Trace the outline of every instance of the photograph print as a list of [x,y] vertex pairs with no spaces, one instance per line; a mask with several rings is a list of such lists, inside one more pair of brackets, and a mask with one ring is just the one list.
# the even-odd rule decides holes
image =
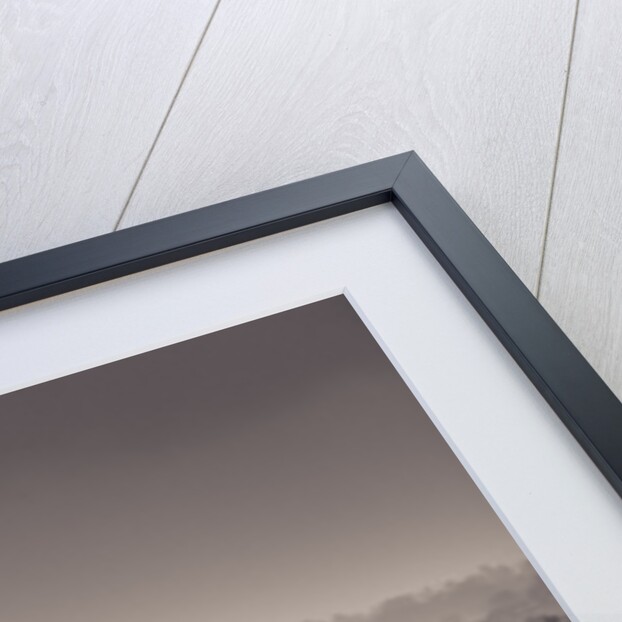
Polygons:
[[492,622],[567,622],[568,617],[345,297],[337,296],[0,396],[0,620],[11,622]]

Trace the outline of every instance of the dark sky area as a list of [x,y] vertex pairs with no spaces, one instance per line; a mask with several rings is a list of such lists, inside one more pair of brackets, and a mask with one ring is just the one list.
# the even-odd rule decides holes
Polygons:
[[[340,296],[12,393],[0,398],[0,620],[14,622],[444,622],[545,622],[565,619],[549,593],[344,297]],[[447,607],[458,609],[449,619]]]

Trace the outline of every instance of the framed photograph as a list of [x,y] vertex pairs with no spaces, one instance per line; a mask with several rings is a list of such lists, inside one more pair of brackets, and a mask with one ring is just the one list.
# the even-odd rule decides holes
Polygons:
[[622,405],[419,158],[410,152],[0,264],[0,619],[15,622],[131,621],[308,622],[612,622],[622,620]]

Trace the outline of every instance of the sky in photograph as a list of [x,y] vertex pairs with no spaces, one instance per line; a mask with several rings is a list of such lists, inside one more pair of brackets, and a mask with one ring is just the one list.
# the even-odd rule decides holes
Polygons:
[[345,298],[339,296],[0,397],[0,619],[16,622],[412,622],[552,622],[567,619]]

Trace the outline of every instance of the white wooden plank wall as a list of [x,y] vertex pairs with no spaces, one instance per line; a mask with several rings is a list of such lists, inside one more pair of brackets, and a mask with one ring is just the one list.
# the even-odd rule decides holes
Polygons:
[[619,204],[622,133],[617,114],[622,99],[621,64],[622,5],[615,0],[581,1],[570,58],[577,0],[416,0],[289,0],[185,0],[181,2],[134,0],[119,3],[8,0],[0,5],[0,261],[408,149],[417,151],[610,384],[622,397],[622,209]]
[[581,0],[568,87],[568,92],[543,270],[540,297],[544,305],[616,393],[622,398],[622,6],[618,0]]
[[0,0],[0,261],[113,230],[213,9],[215,0],[184,0],[180,3],[163,0]]
[[531,288],[536,283],[574,12],[573,0],[514,2],[493,0],[458,2],[451,0],[313,0],[223,1],[122,220],[122,227],[414,148],[490,238]]

